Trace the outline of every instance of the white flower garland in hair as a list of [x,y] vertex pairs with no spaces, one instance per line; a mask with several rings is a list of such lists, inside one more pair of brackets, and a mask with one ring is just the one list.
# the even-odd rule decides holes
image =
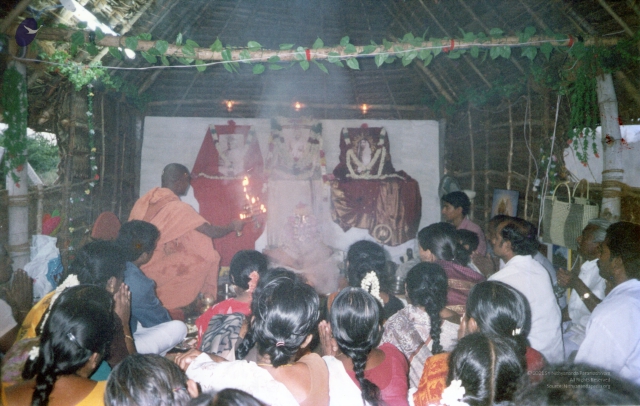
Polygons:
[[55,292],[51,298],[49,306],[47,311],[44,315],[44,317],[41,325],[44,326],[49,315],[51,309],[53,305],[62,292],[67,288],[79,285],[80,283],[76,274],[70,274],[61,285],[58,286],[55,290]]
[[39,346],[35,346],[29,351],[28,356],[29,360],[33,361],[37,359],[39,355],[39,350],[40,350]]
[[462,384],[461,380],[453,380],[450,385],[446,388],[444,390],[441,397],[440,405],[455,406],[468,406],[468,404],[462,401],[463,398],[466,391]]
[[368,292],[377,300],[382,304],[384,304],[380,296],[380,286],[378,278],[374,271],[369,271],[361,281],[361,288]]

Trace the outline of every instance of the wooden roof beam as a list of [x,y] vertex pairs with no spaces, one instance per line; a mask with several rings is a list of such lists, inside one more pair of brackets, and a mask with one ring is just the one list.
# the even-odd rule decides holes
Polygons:
[[598,0],[598,2],[614,19],[624,30],[630,37],[634,37],[634,31],[630,29],[630,28],[622,19],[609,5],[605,0]]
[[[464,0],[459,0],[459,3],[462,4],[463,8],[471,15],[473,19],[477,21],[480,26],[487,32],[488,32],[490,31],[489,27],[484,24],[478,17],[472,9],[468,6]],[[523,67],[521,66],[519,62],[513,58],[509,58],[509,59],[519,71],[524,75],[525,71]]]
[[[418,60],[415,65],[417,68],[429,78],[440,94],[442,96],[451,104],[455,103],[455,100],[451,96],[444,88],[440,82],[435,76],[422,62]],[[389,14],[400,26],[405,33],[411,31],[402,24],[396,14],[395,16],[384,1],[383,4]],[[392,36],[391,39],[398,42],[396,38]]]
[[[462,55],[465,62],[480,78],[487,87],[491,89],[492,85],[480,71],[467,55]],[[429,15],[431,18],[444,34],[449,37],[452,37],[444,27],[440,23],[435,17],[431,11],[426,5],[423,0],[419,0],[419,1],[423,8]]]

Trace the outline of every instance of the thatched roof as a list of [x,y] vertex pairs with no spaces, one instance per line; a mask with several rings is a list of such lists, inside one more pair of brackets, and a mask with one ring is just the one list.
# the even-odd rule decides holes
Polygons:
[[[118,33],[130,35],[150,33],[152,37],[173,43],[179,33],[206,48],[218,38],[226,45],[243,47],[250,41],[257,41],[266,49],[277,49],[282,43],[294,43],[298,46],[309,47],[320,37],[327,46],[339,44],[341,37],[349,36],[351,44],[364,45],[402,38],[408,32],[435,38],[462,37],[463,32],[487,33],[494,28],[501,28],[508,37],[533,25],[539,34],[548,31],[571,35],[577,40],[583,36],[627,36],[637,28],[639,12],[636,2],[625,1],[493,0],[235,0],[84,0],[85,7]],[[114,72],[152,98],[146,114],[174,116],[208,116],[221,115],[255,117],[288,114],[295,100],[310,106],[304,114],[322,118],[362,117],[359,104],[382,105],[381,109],[371,108],[367,117],[403,119],[441,118],[443,114],[437,107],[444,105],[455,107],[471,93],[481,94],[502,83],[524,83],[530,74],[529,61],[515,48],[510,59],[472,58],[468,54],[457,60],[439,55],[427,68],[420,62],[404,67],[399,61],[376,68],[373,58],[360,59],[360,71],[328,65],[329,75],[312,66],[306,73],[299,67],[253,75],[250,66],[242,66],[238,74],[230,74],[220,64],[200,73],[195,68]],[[59,8],[41,14],[46,26],[61,22],[73,26],[75,20],[63,9]],[[135,60],[117,61],[108,54],[101,59],[105,65],[124,67],[148,67],[149,63],[139,56]],[[636,75],[617,78],[623,101],[638,87]],[[58,2],[50,0],[34,0],[31,7],[40,10]],[[223,103],[226,99],[239,102],[229,114]],[[35,88],[44,84],[40,78],[29,83],[41,95]],[[25,11],[20,18],[29,17]],[[631,102],[634,111],[639,107]]]

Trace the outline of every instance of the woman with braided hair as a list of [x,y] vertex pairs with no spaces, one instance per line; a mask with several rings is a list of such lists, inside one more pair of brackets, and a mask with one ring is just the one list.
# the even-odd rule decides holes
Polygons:
[[7,389],[5,398],[1,404],[21,406],[43,406],[92,405],[101,404],[106,382],[96,382],[88,379],[108,351],[114,332],[113,298],[105,289],[95,286],[80,285],[65,290],[54,303],[48,318],[44,324],[39,347],[35,347],[30,353],[23,372],[23,377],[26,381]]
[[389,343],[394,345],[406,356],[410,364],[410,384],[412,388],[417,386],[423,371],[425,361],[431,356],[445,351],[450,352],[456,344],[459,325],[445,319],[450,311],[446,308],[448,279],[442,267],[438,263],[424,263],[416,264],[407,274],[405,282],[407,296],[410,304],[391,317],[384,325],[384,333],[382,337],[382,343]]
[[[529,346],[527,337],[531,329],[531,310],[527,299],[520,291],[504,283],[495,281],[485,281],[474,286],[469,295],[467,302],[467,311],[463,317],[460,325],[459,338],[478,332],[503,339],[512,343],[517,359],[531,375],[533,381],[542,375],[534,373],[543,369],[546,363],[544,357],[537,351]],[[440,400],[444,389],[448,384],[447,378],[450,366],[450,353],[441,353],[428,358],[414,398],[415,406],[423,406],[430,405]]]
[[386,253],[382,246],[371,241],[361,240],[351,245],[347,253],[347,278],[350,286],[364,289],[371,294],[380,302],[383,307],[382,317],[385,321],[405,306],[402,301],[396,297],[391,293],[390,278],[386,268]]
[[387,343],[378,347],[383,331],[381,323],[381,305],[372,295],[360,288],[347,287],[340,292],[333,302],[330,311],[330,325],[323,321],[319,326],[322,349],[325,354],[324,359],[329,369],[330,405],[335,406],[365,404],[373,406],[382,405],[407,405],[407,382],[408,364],[403,354],[392,345]]
[[229,388],[243,390],[265,403],[271,405],[329,405],[329,379],[326,365],[318,355],[313,353],[299,356],[305,352],[311,341],[319,319],[319,299],[316,292],[292,273],[282,269],[268,270],[260,280],[254,293],[251,307],[252,317],[246,341],[255,342],[258,352],[257,362],[248,362],[242,359],[247,352],[239,351],[241,360],[227,361],[223,358],[195,350],[191,350],[176,357],[175,362],[186,371],[187,376],[201,385],[203,392],[218,391]]
[[455,312],[460,316],[465,312],[465,305],[470,289],[476,284],[485,280],[485,277],[467,266],[470,260],[470,254],[464,247],[459,244],[455,226],[449,223],[442,222],[431,224],[418,232],[419,256],[422,262],[433,262],[439,264],[446,272],[449,286],[447,298],[447,308]]

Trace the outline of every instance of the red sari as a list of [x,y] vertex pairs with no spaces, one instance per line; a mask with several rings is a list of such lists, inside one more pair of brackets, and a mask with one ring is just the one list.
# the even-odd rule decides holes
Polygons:
[[447,308],[461,315],[465,312],[467,298],[472,287],[476,284],[487,280],[484,276],[467,267],[450,261],[436,260],[435,262],[445,270],[448,279]]

